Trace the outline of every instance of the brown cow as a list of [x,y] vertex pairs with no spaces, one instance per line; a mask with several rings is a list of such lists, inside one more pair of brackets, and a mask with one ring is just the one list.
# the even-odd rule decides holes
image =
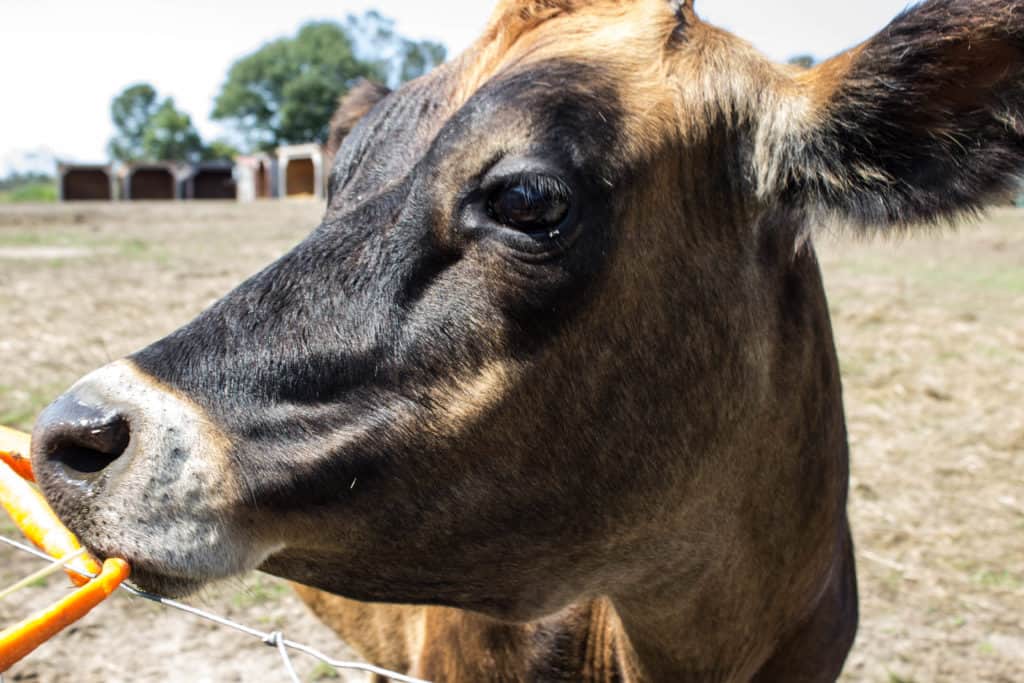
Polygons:
[[46,496],[93,552],[130,559],[139,585],[175,595],[256,567],[346,598],[302,590],[314,608],[372,661],[441,681],[834,681],[857,629],[857,598],[846,506],[848,465],[840,381],[811,231],[824,217],[888,229],[947,221],[1002,196],[1024,166],[1024,1],[932,0],[901,15],[876,38],[808,72],[773,65],[737,38],[699,21],[690,2],[659,0],[506,0],[482,37],[463,57],[375,103],[353,98],[363,116],[339,148],[325,220],[304,242],[172,335],[83,379],[42,414],[35,431],[34,464]]

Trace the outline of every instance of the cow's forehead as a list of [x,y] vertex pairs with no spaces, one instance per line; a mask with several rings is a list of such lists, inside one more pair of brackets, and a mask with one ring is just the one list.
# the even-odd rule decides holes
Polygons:
[[575,108],[592,108],[596,125],[615,124],[615,139],[625,143],[624,157],[642,155],[642,148],[656,143],[677,123],[665,73],[666,42],[679,23],[666,0],[631,2],[502,2],[484,36],[454,61],[393,93],[357,126],[340,151],[334,174],[335,183],[355,174],[346,192],[360,198],[405,177],[435,143],[473,144],[473,139],[439,140],[438,135],[473,137],[470,122],[489,118],[488,141],[505,136],[509,147],[528,144],[544,132],[535,125],[550,118],[549,112],[571,108],[566,98],[575,99]]
[[599,0],[509,0],[500,4],[483,36],[454,63],[456,84],[455,105],[463,103],[488,82],[508,70],[539,63],[563,61],[599,64],[631,91],[648,98],[649,90],[663,85],[663,69],[670,38],[679,26],[680,17],[671,10],[669,0],[631,0],[621,1]]
[[443,124],[451,115],[451,90],[453,82],[450,68],[444,67],[427,76],[407,84],[374,107],[352,130],[339,149],[333,167],[329,184],[332,189],[344,188],[345,202],[359,203],[405,177],[417,164]]

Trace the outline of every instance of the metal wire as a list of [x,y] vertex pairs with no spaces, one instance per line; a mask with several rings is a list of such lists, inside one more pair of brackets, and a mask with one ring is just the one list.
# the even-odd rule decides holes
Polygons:
[[271,634],[269,641],[264,641],[266,644],[275,646],[282,658],[283,664],[293,683],[302,683],[293,666],[288,654],[283,636],[280,631],[276,631]]
[[[281,632],[263,632],[209,612],[154,594],[143,591],[123,583],[119,587],[135,597],[155,602],[169,608],[181,611],[243,633],[258,639],[266,645],[277,648],[285,668],[293,683],[301,683],[288,654],[288,648],[317,659],[334,668],[361,671],[379,675],[392,680],[404,683],[430,683],[424,680],[360,662],[336,660],[310,647],[285,639]],[[0,535],[0,542],[51,563],[53,558],[35,548]],[[89,578],[95,578],[95,574],[68,567],[68,570]],[[3,683],[3,676],[0,672],[0,683]]]
[[0,600],[1,600],[33,583],[61,570],[70,562],[84,555],[86,551],[85,547],[80,549],[69,554],[62,558],[54,559],[49,565],[38,571],[16,582],[12,585],[0,591]]

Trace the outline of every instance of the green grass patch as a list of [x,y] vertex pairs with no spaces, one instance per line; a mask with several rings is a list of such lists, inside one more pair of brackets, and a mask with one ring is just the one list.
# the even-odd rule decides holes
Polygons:
[[289,587],[285,584],[264,577],[258,576],[253,583],[247,586],[233,595],[231,601],[234,608],[243,609],[273,603],[278,601],[290,591]]
[[1004,588],[1016,590],[1024,588],[1024,576],[1016,573],[1004,570],[989,570],[985,569],[976,573],[971,577],[975,583],[986,588]]
[[311,672],[311,680],[315,681],[332,680],[340,679],[340,675],[335,668],[323,662],[318,662]]
[[983,271],[974,266],[969,266],[965,264],[959,268],[948,268],[922,269],[914,273],[913,277],[920,277],[921,281],[931,284],[942,285],[948,287],[955,287],[959,286],[978,291],[988,291],[1007,292],[1015,294],[1024,294],[1024,269],[998,266],[989,262]]
[[56,182],[33,182],[7,190],[0,191],[0,203],[6,204],[15,203],[49,203],[56,202],[58,197]]
[[[69,248],[85,250],[84,256],[90,257],[110,255],[120,258],[150,260],[162,266],[170,264],[170,256],[165,248],[145,239],[92,232],[81,230],[23,230],[0,230],[0,248],[26,249],[39,248]],[[69,259],[60,256],[44,261],[48,265],[61,265]]]
[[0,385],[0,425],[30,431],[37,415],[63,391],[68,387],[63,383],[53,383],[37,387],[14,387],[7,385]]
[[81,231],[51,230],[46,229],[32,230],[16,230],[0,230],[0,246],[7,247],[85,247],[108,246],[119,241]]
[[908,677],[904,677],[895,673],[889,672],[888,677],[888,683],[915,683],[914,679]]
[[972,262],[956,258],[932,264],[886,258],[876,255],[866,255],[847,259],[841,262],[835,271],[868,277],[899,278],[911,284],[918,284],[930,288],[938,286],[945,291],[967,290],[975,293],[988,292],[1024,293],[1024,269],[1008,264],[994,263],[991,259]]
[[119,245],[119,251],[122,255],[129,256],[144,256],[149,254],[152,249],[152,244],[142,239],[125,239]]
[[0,535],[11,537],[18,535],[18,529],[12,520],[5,514],[0,514]]
[[169,267],[173,262],[170,252],[161,244],[136,238],[121,239],[116,243],[117,256],[121,258],[141,260],[148,261],[162,268]]
[[867,373],[865,364],[861,359],[854,357],[853,352],[839,357],[841,376],[845,378],[850,377],[864,377]]

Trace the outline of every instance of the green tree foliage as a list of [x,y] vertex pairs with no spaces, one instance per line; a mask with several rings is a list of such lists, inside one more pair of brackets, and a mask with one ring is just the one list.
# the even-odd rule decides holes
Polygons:
[[155,88],[146,82],[129,86],[113,99],[111,106],[111,115],[115,130],[115,134],[108,144],[108,150],[112,159],[125,162],[144,161],[196,161],[204,156],[205,149],[200,136],[188,114],[177,109],[172,97],[161,99]]
[[439,43],[428,41],[413,42],[403,39],[401,58],[398,63],[399,67],[398,73],[400,82],[412,80],[428,72],[445,61],[447,52],[445,46]]
[[328,123],[339,98],[362,77],[395,84],[426,72],[444,60],[445,48],[437,43],[411,41],[395,34],[392,22],[373,11],[360,17],[349,17],[345,24],[330,22],[315,22],[304,25],[294,37],[275,40],[234,63],[215,102],[212,118],[230,123],[250,147],[267,149],[282,144],[323,141],[327,138]]
[[0,191],[9,191],[27,185],[50,183],[55,182],[55,177],[42,173],[32,172],[20,173],[16,171],[4,177],[0,178]]
[[345,23],[346,31],[353,39],[358,57],[373,65],[379,79],[392,88],[427,73],[446,59],[446,49],[442,44],[430,41],[414,41],[397,34],[394,21],[375,11],[369,11],[360,16],[349,15]]
[[271,147],[281,144],[324,139],[327,125],[339,94],[346,91],[358,77],[377,77],[374,67],[356,58],[351,40],[342,27],[333,23],[321,22],[306,24],[294,38],[282,38],[267,44],[252,54],[239,60],[230,69],[227,80],[215,101],[212,119],[230,121],[252,147]]
[[148,83],[139,83],[126,87],[111,103],[111,116],[116,132],[108,145],[108,151],[113,160],[128,161],[144,158],[143,139],[150,121],[159,107],[157,91]]
[[787,63],[796,66],[806,69],[808,69],[814,66],[816,62],[815,58],[811,55],[807,54],[802,54],[790,58]]
[[197,161],[202,157],[204,148],[200,135],[195,128],[189,115],[177,109],[172,98],[166,98],[153,115],[145,129],[142,144],[144,159],[151,160],[178,161]]
[[0,179],[0,204],[24,202],[54,202],[57,198],[57,186],[55,177],[39,173],[14,173]]
[[231,160],[240,154],[238,148],[230,142],[222,139],[218,139],[204,146],[202,153],[202,160],[207,161],[224,161]]

